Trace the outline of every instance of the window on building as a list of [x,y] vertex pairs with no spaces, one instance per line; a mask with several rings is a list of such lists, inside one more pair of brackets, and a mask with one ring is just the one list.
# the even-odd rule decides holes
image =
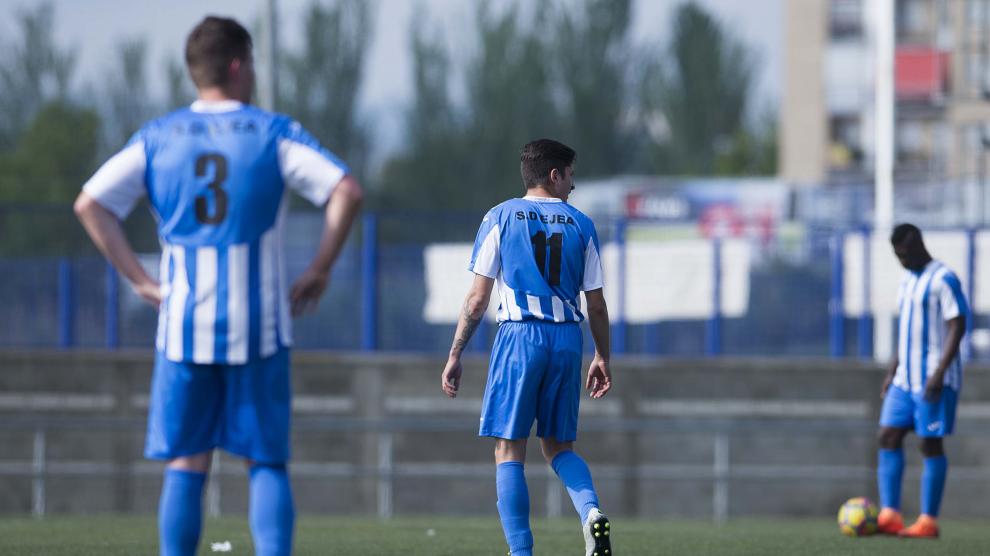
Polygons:
[[863,33],[863,0],[832,0],[829,5],[829,31],[831,39],[852,39],[861,37]]
[[831,169],[840,170],[851,169],[861,165],[863,157],[861,142],[860,119],[858,115],[832,115],[829,120],[829,133],[830,137],[828,157],[828,164]]
[[933,19],[936,15],[933,4],[928,0],[897,0],[895,12],[896,24],[896,34],[899,43],[916,44],[930,44],[934,42],[935,23]]

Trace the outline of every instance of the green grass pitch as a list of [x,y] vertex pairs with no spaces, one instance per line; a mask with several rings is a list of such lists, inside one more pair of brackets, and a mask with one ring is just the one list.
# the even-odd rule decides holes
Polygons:
[[[682,555],[785,556],[990,555],[990,523],[944,520],[941,540],[905,540],[876,537],[854,539],[841,536],[833,520],[793,520],[739,519],[717,528],[701,521],[642,520],[614,520],[613,525],[613,548],[619,556]],[[296,536],[297,556],[339,554],[426,556],[504,555],[506,550],[497,518],[405,517],[382,522],[372,518],[306,517],[299,519]],[[155,524],[153,517],[94,516],[90,517],[53,517],[40,520],[0,517],[0,553],[6,556],[27,555],[68,556],[157,554]],[[583,543],[575,520],[533,520],[537,555],[583,555]],[[207,519],[199,554],[213,554],[209,543],[231,541],[230,555],[253,554],[245,518],[227,517],[219,520]]]

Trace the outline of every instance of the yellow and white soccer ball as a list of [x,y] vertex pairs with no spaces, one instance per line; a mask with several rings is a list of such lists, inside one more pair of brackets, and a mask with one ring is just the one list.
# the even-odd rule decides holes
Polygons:
[[840,508],[838,514],[838,524],[841,532],[845,535],[853,537],[872,535],[877,532],[878,509],[874,503],[865,497],[856,497],[845,502]]

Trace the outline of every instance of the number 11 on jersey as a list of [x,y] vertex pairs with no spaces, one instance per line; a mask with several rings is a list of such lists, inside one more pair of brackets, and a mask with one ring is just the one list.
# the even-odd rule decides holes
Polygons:
[[[547,234],[543,231],[539,231],[530,238],[533,245],[535,262],[541,273],[547,278],[549,285],[554,286],[560,285],[561,263],[561,258],[563,242],[563,233],[555,233],[551,234],[548,241]],[[548,246],[549,248],[549,275],[546,262]]]

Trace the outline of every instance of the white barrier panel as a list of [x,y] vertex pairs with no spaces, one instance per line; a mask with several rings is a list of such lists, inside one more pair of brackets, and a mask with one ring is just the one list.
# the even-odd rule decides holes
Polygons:
[[[676,319],[706,319],[712,316],[714,307],[714,250],[712,241],[700,239],[646,243],[632,242],[626,244],[625,305],[625,321],[634,325]],[[721,295],[722,316],[737,317],[747,314],[749,298],[750,254],[749,244],[744,240],[722,240]],[[619,247],[611,242],[603,248],[603,263],[606,274],[605,291],[611,314],[617,316],[623,312],[619,307]]]
[[[707,319],[713,315],[714,248],[709,240],[681,240],[658,243],[630,243],[626,244],[625,321],[634,324],[649,323],[672,319]],[[457,322],[463,301],[474,275],[465,269],[470,259],[472,244],[433,244],[424,249],[424,264],[427,295],[423,313],[425,321],[432,324],[448,324]],[[721,293],[722,316],[737,317],[747,314],[750,285],[750,248],[747,240],[722,240]],[[619,287],[618,245],[611,243],[603,246],[602,257],[606,277],[605,292],[613,320],[623,313],[618,304]],[[494,291],[487,316],[494,319],[498,304],[498,294]]]
[[[898,261],[886,236],[870,235],[870,312],[874,315],[896,316],[897,312],[896,296],[899,285],[905,271]],[[843,306],[845,315],[851,317],[861,316],[864,308],[864,235],[859,233],[846,234],[843,249]],[[968,242],[965,232],[925,232],[924,240],[930,254],[945,264],[957,274],[965,292],[968,286]],[[990,256],[990,238],[982,234],[977,237],[977,262]],[[979,293],[980,280],[976,280],[977,292],[975,296],[978,300],[982,297]],[[987,261],[986,268],[990,276],[990,261]],[[980,252],[986,253],[986,257],[979,257]]]
[[[990,284],[986,284],[990,277],[990,231],[979,231],[975,237],[975,262],[973,286],[973,298],[970,302],[975,312],[980,313],[990,312]],[[966,280],[968,276],[961,275],[960,278],[963,282],[964,291],[966,291]],[[962,268],[956,272],[965,274],[966,270]]]
[[[424,250],[424,264],[426,295],[423,311],[423,317],[426,322],[432,324],[447,324],[456,323],[460,315],[464,300],[474,279],[475,274],[467,270],[472,254],[473,244],[467,243],[429,244]],[[499,303],[498,295],[494,288],[486,315],[487,320],[494,321]]]

